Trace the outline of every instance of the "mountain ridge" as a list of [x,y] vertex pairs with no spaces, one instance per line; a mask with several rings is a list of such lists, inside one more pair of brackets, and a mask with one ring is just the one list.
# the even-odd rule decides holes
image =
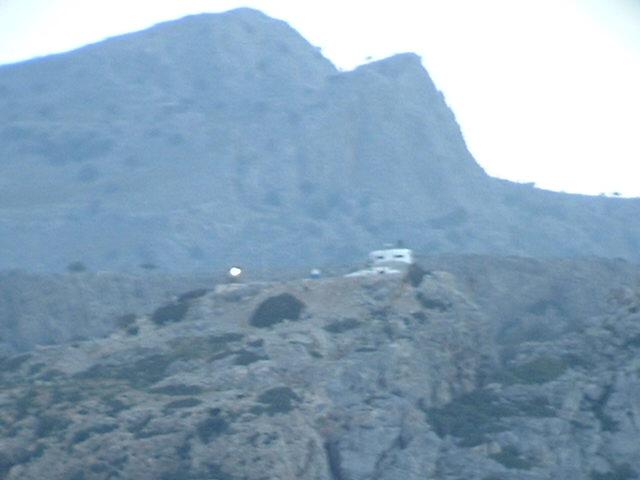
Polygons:
[[201,271],[225,268],[232,262],[255,268],[353,263],[366,251],[399,238],[420,251],[438,253],[490,253],[553,257],[591,255],[639,260],[640,227],[627,219],[637,216],[640,199],[593,198],[549,192],[489,177],[468,152],[454,115],[415,54],[401,54],[345,72],[338,71],[322,54],[285,23],[251,11],[188,17],[52,57],[0,67],[0,162],[0,269],[22,268],[39,271],[61,271],[78,260],[93,270],[132,271],[149,262],[166,271]]

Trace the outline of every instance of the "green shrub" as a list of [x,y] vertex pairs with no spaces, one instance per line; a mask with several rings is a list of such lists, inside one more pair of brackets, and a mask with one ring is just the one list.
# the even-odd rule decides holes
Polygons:
[[515,401],[508,401],[501,398],[495,393],[484,390],[478,390],[465,395],[454,400],[441,408],[424,409],[428,421],[434,428],[438,436],[451,435],[460,439],[460,446],[470,447],[478,445],[486,441],[488,434],[504,431],[506,427],[502,418],[519,416],[536,417],[552,417],[556,414],[545,398],[537,397]]
[[105,463],[101,462],[96,462],[98,463],[93,463],[89,465],[89,469],[92,473],[96,473],[97,474],[109,472],[111,470],[109,466]]
[[33,355],[26,353],[22,354],[8,358],[3,359],[0,365],[0,369],[5,372],[13,372],[19,369],[25,362],[29,360]]
[[602,474],[596,472],[592,472],[590,476],[592,480],[628,480],[632,479],[637,478],[637,472],[631,468],[632,467],[628,464],[614,466],[612,471]]
[[68,477],[68,480],[86,480],[86,478],[84,472],[80,470],[79,470],[75,472]]
[[44,363],[36,363],[38,364],[31,365],[29,368],[28,374],[29,376],[36,375],[43,370],[46,366]]
[[[78,403],[82,401],[88,390],[83,388],[82,384],[75,382],[71,382],[67,383],[58,381],[52,385],[50,392],[50,404],[52,405],[66,403]],[[56,379],[55,375],[53,378]]]
[[205,390],[202,387],[194,385],[175,384],[177,385],[169,385],[152,389],[150,391],[151,393],[155,393],[173,396],[177,396],[196,395],[201,393]]
[[65,430],[71,422],[67,419],[63,417],[59,416],[49,415],[43,415],[38,418],[35,430],[35,435],[39,438],[46,437],[54,433]]
[[147,387],[163,379],[167,368],[175,359],[172,356],[156,354],[140,359],[132,364],[122,365],[95,365],[88,369],[75,375],[74,377],[81,380],[118,380],[126,382],[135,388],[142,388]]
[[432,310],[436,310],[442,312],[448,311],[453,305],[449,302],[445,302],[438,299],[434,299],[428,298],[423,292],[418,292],[415,297],[424,308]]
[[78,273],[85,272],[87,269],[86,265],[83,262],[79,261],[75,261],[70,263],[67,267],[67,271],[71,273]]
[[604,387],[604,391],[600,398],[592,402],[592,410],[596,418],[600,422],[601,430],[608,432],[615,432],[619,431],[619,427],[618,422],[609,416],[605,411],[606,406],[613,392],[613,386],[609,384]]
[[242,350],[243,351],[236,352],[234,362],[235,365],[240,365],[245,366],[259,361],[268,359],[268,357],[262,356],[250,351]]
[[160,326],[172,322],[176,323],[184,319],[189,309],[189,304],[182,302],[178,302],[165,305],[154,311],[151,317],[152,322]]
[[195,398],[184,398],[186,399],[181,399],[173,401],[165,405],[164,409],[168,411],[169,410],[179,409],[186,408],[191,408],[199,405],[203,403],[202,400]]
[[127,431],[130,433],[134,434],[135,438],[144,438],[150,436],[146,434],[145,429],[149,424],[153,418],[153,416],[149,415],[141,419],[134,420],[130,426],[128,426]]
[[640,347],[640,335],[636,335],[630,339],[625,342],[624,347],[633,347],[635,348]]
[[427,317],[423,312],[419,311],[418,312],[414,312],[411,314],[413,318],[419,322],[420,323],[424,323],[427,319]]
[[72,131],[67,131],[53,138],[45,137],[39,145],[32,147],[48,158],[49,162],[54,165],[63,165],[72,162],[79,163],[106,155],[113,149],[116,143],[114,139],[97,130],[81,130],[75,129]]
[[[189,464],[178,463],[180,464],[174,466],[168,467],[168,470],[164,471],[156,480],[190,480],[199,479],[204,477],[195,476]],[[221,477],[216,476],[214,477],[206,477],[207,479],[212,478],[217,480]]]
[[[211,464],[207,466],[207,478],[210,478],[218,480],[236,480],[238,478],[225,472],[220,465],[216,464]],[[267,476],[262,478],[268,478]]]
[[555,411],[549,403],[547,399],[540,397],[533,397],[528,399],[524,399],[512,405],[517,409],[517,414],[523,416],[536,417],[540,418],[545,417],[549,418],[555,416]]
[[263,301],[255,310],[250,319],[250,324],[255,327],[264,328],[269,327],[285,320],[299,320],[305,304],[292,295],[287,293],[282,294],[270,297]]
[[336,321],[329,324],[323,327],[327,332],[337,334],[341,333],[357,328],[361,325],[361,322],[353,318],[349,318],[341,321]]
[[435,229],[451,230],[452,228],[461,226],[467,222],[470,216],[468,211],[464,207],[458,206],[453,209],[448,213],[436,218],[430,220],[429,223]]
[[261,414],[265,413],[270,416],[279,413],[287,413],[293,409],[292,401],[300,401],[300,398],[288,387],[276,387],[263,392],[256,400],[263,405],[255,407],[251,409],[252,413]]
[[207,294],[210,291],[206,289],[197,289],[182,294],[178,299],[178,302],[184,302],[189,301],[200,298]]
[[512,379],[511,383],[536,384],[546,383],[556,379],[562,375],[568,367],[566,361],[560,358],[545,357],[541,357],[527,363],[509,369]]
[[88,183],[95,182],[100,176],[100,171],[93,165],[86,165],[80,169],[76,178],[80,182],[84,183]]
[[512,469],[528,470],[532,467],[532,463],[521,457],[519,452],[514,446],[506,446],[498,453],[490,455],[491,458],[507,468]]
[[441,408],[432,408],[425,411],[429,423],[433,426],[436,433],[441,438],[447,435],[451,435],[461,439],[461,445],[469,447],[484,443],[487,434],[505,430],[500,420],[504,416],[515,413],[513,409],[503,404],[494,393],[486,391],[475,391],[454,400]]
[[383,321],[388,319],[390,314],[391,310],[389,306],[384,306],[377,308],[373,308],[370,312],[370,316],[372,319],[383,320]]
[[38,391],[32,387],[28,387],[22,394],[15,402],[16,412],[16,420],[20,420],[24,418],[31,413],[31,409],[39,405]]
[[0,478],[5,478],[5,476],[13,466],[26,463],[30,460],[30,455],[27,449],[20,449],[19,450],[9,451],[0,451]]
[[196,430],[199,437],[203,443],[208,443],[213,439],[227,432],[229,428],[228,422],[223,418],[222,418],[219,410],[215,409],[211,413],[209,417],[199,423]]
[[130,326],[132,327],[128,327],[126,330],[127,335],[132,336],[137,336],[140,330],[138,326]]
[[103,398],[103,403],[109,408],[105,413],[109,416],[115,416],[122,411],[129,409],[131,406],[118,399],[113,397],[114,396],[110,395]]
[[74,445],[85,441],[93,435],[96,434],[103,434],[111,432],[117,429],[117,425],[111,424],[100,424],[79,431],[74,434],[71,440],[71,444]]
[[129,313],[121,316],[116,320],[116,324],[119,328],[126,329],[130,327],[135,323],[137,316],[137,315],[133,313]]
[[30,456],[30,460],[36,459],[42,457],[47,447],[46,447],[44,443],[38,442],[33,450]]
[[176,357],[185,359],[202,358],[209,358],[213,355],[226,351],[229,344],[240,341],[245,336],[237,333],[227,333],[227,334],[196,337],[183,337],[175,339],[170,342],[171,347]]

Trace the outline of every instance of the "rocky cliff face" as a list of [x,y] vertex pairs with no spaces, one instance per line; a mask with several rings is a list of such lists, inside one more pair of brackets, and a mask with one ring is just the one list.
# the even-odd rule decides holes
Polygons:
[[629,220],[638,217],[639,201],[558,194],[488,178],[467,151],[455,118],[415,55],[405,54],[363,66],[351,72],[338,72],[318,51],[284,23],[247,8],[223,14],[189,17],[60,55],[0,68],[0,267],[61,271],[73,262],[82,261],[91,269],[130,270],[146,262],[173,271],[213,270],[237,262],[255,269],[357,261],[361,252],[401,238],[421,251],[494,253],[557,256],[595,255],[639,259],[640,227]]
[[145,315],[129,316],[106,338],[47,348],[4,359],[1,364],[0,477],[10,479],[262,479],[266,478],[347,480],[382,479],[630,479],[638,477],[640,412],[637,400],[640,389],[640,273],[636,266],[614,261],[548,262],[514,258],[454,257],[423,259],[430,269],[409,281],[396,276],[368,278],[334,278],[236,285],[188,292]]

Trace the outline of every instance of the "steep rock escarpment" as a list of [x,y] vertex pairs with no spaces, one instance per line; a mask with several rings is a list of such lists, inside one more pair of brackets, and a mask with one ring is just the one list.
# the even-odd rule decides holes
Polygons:
[[402,54],[341,73],[311,45],[286,24],[247,8],[222,14],[192,16],[67,53],[0,67],[0,269],[59,271],[78,260],[94,270],[128,270],[149,262],[171,271],[211,270],[238,263],[255,268],[356,262],[362,252],[401,238],[421,251],[560,256],[594,255],[638,259],[640,238],[638,199],[597,198],[544,191],[488,177],[469,154],[453,114],[415,55]]

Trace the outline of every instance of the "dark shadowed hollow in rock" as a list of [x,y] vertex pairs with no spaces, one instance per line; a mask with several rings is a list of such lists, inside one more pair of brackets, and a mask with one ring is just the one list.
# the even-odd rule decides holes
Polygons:
[[426,270],[419,265],[414,263],[409,266],[404,278],[404,282],[410,284],[414,287],[418,287],[421,283],[425,275],[429,274]]
[[263,328],[271,326],[285,320],[299,320],[301,313],[305,306],[305,304],[292,295],[287,293],[282,294],[270,297],[263,301],[256,309],[252,315],[250,320],[250,324],[256,327]]

